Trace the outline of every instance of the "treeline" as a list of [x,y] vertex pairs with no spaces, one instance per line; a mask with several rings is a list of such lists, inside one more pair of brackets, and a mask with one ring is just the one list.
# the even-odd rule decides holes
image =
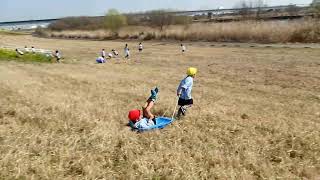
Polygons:
[[179,40],[229,42],[246,42],[269,43],[303,42],[306,43],[316,43],[320,42],[320,6],[314,5],[310,7],[310,11],[314,12],[319,12],[315,18],[283,21],[267,21],[261,20],[261,14],[251,14],[247,12],[247,4],[243,3],[241,6],[241,21],[233,21],[226,23],[205,23],[202,21],[195,23],[192,16],[178,16],[165,10],[159,10],[138,14],[122,14],[113,9],[109,10],[105,17],[70,17],[59,20],[49,25],[48,29],[38,28],[34,34],[44,37],[78,39],[97,39],[102,40],[121,39],[158,40]]
[[311,43],[320,43],[320,22],[315,20],[309,19],[311,20],[297,20],[284,22],[282,21],[247,21],[223,23],[194,23],[188,26],[182,25],[171,25],[161,30],[159,27],[155,28],[144,26],[127,26],[120,29],[116,33],[109,30],[79,30],[57,31],[43,31],[42,37],[74,39],[84,39],[107,40],[122,39],[129,40],[127,39],[146,40],[166,40],[189,41],[200,41],[223,42],[241,42],[264,43],[292,43],[296,42]]
[[171,14],[165,10],[157,10],[148,12],[144,14],[138,16],[134,15],[130,15],[120,14],[116,9],[112,9],[108,11],[105,17],[69,17],[61,19],[49,25],[48,29],[53,31],[72,30],[98,30],[103,29],[110,30],[116,32],[122,27],[127,25],[134,26],[143,25],[153,27],[158,27],[161,31],[165,26],[174,25],[187,25],[192,23],[192,17],[188,16],[178,16]]
[[48,29],[55,31],[70,30],[94,30],[103,28],[103,18],[98,17],[69,17],[58,20],[52,23],[48,26]]

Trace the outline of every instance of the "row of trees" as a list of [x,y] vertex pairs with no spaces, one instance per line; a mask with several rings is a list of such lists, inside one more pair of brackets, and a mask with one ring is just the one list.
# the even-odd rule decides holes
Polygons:
[[320,0],[313,0],[312,5],[312,11],[315,12],[317,17],[320,18]]
[[[175,15],[169,11],[164,10],[160,10],[150,11],[143,14],[138,15],[125,15],[120,13],[114,9],[110,9],[107,13],[105,17],[94,18],[92,17],[73,17],[65,18],[54,23],[49,26],[50,29],[55,30],[76,30],[78,29],[83,30],[104,29],[104,28],[112,30],[114,32],[118,31],[122,27],[128,25],[144,25],[154,27],[158,27],[162,31],[165,26],[174,25],[187,25],[193,22],[193,17],[189,16],[179,16]],[[238,13],[244,19],[261,19],[261,15],[263,14],[262,9],[267,6],[264,0],[243,0],[238,3],[235,7],[240,9]],[[320,18],[320,0],[314,0],[311,7],[312,12],[315,12]],[[291,15],[298,14],[299,8],[294,5],[289,5],[286,11]],[[207,13],[209,14],[202,16],[205,18],[210,18],[214,15],[211,13]],[[255,8],[255,11],[252,11],[252,8]]]
[[[140,16],[144,16],[142,17],[134,19],[134,17],[127,16],[119,13],[116,9],[113,9],[109,10],[105,18],[105,27],[114,31],[116,31],[120,28],[126,25],[138,25],[145,24],[153,27],[157,27],[162,31],[165,26],[174,25],[186,25],[192,23],[192,17],[188,16],[177,16],[172,14],[168,11],[164,10],[156,10],[148,12]],[[145,22],[140,22],[143,21]]]
[[108,29],[114,32],[118,31],[121,27],[129,25],[145,25],[153,27],[158,27],[162,31],[165,26],[174,25],[186,25],[192,23],[192,17],[188,16],[178,16],[174,15],[167,11],[163,10],[158,10],[147,12],[139,16],[133,15],[125,15],[120,13],[114,9],[110,9],[107,13],[105,17],[70,17],[59,20],[49,25],[49,29],[57,31],[68,30],[87,30],[104,29]]
[[[264,0],[242,0],[244,1],[240,1],[235,7],[235,8],[239,8],[241,9],[239,13],[241,15],[245,18],[246,17],[254,17],[251,15],[256,15],[256,18],[259,19],[262,13],[262,9],[263,7],[267,7],[267,5]],[[310,7],[308,11],[313,13],[317,16],[320,17],[320,0],[313,0]],[[302,8],[299,7],[293,4],[289,5],[284,11],[285,12],[292,16],[298,15]],[[252,12],[251,9],[254,8],[257,10],[254,12]]]

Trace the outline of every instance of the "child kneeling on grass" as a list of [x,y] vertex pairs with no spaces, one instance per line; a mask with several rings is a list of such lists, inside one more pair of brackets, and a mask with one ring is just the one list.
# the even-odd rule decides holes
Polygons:
[[97,58],[96,61],[98,64],[105,63],[106,62],[104,58],[100,56],[100,57]]
[[179,98],[178,105],[180,106],[178,112],[177,117],[180,118],[182,114],[184,117],[186,114],[187,109],[191,107],[193,104],[193,99],[191,93],[192,93],[193,81],[193,80],[195,77],[198,69],[191,67],[187,69],[187,77],[182,80],[179,85],[177,91],[177,95]]
[[146,129],[152,126],[156,125],[156,116],[151,113],[151,110],[153,107],[157,98],[157,95],[159,91],[158,87],[153,90],[151,90],[151,95],[146,102],[145,106],[141,108],[143,113],[142,116],[140,110],[132,110],[130,111],[128,116],[129,120],[129,124],[131,123],[133,126],[133,128],[140,129]]

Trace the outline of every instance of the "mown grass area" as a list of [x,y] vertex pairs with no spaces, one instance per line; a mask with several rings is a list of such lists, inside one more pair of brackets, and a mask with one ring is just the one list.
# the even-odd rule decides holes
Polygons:
[[25,32],[27,31],[23,32],[12,31],[2,30],[0,28],[0,35],[27,35],[31,33],[29,32]]
[[11,60],[27,62],[51,62],[52,57],[41,54],[26,53],[23,55],[18,55],[15,51],[11,50],[4,49],[0,49],[0,61],[11,61]]

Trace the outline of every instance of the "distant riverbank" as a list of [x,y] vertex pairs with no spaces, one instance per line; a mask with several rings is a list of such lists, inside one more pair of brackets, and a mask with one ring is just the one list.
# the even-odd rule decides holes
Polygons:
[[295,20],[293,21],[246,21],[222,23],[195,23],[188,25],[174,25],[168,26],[161,30],[157,28],[142,26],[127,26],[122,28],[115,33],[107,30],[73,30],[53,31],[41,29],[36,32],[38,36],[56,38],[77,39],[109,40],[113,39],[152,40],[167,40],[190,41],[228,42],[262,43],[293,43],[297,42],[302,43],[320,43],[320,22],[317,20]]

